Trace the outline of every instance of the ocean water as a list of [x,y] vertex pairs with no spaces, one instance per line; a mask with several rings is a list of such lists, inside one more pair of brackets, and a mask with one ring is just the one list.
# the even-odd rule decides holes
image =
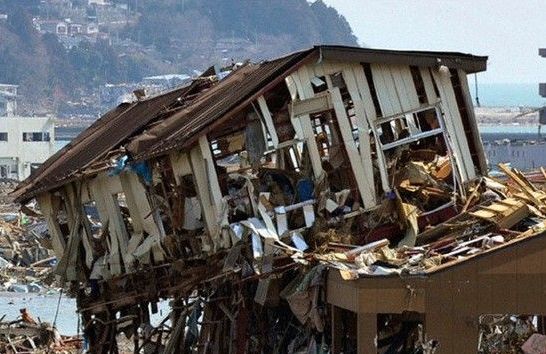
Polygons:
[[[29,293],[0,292],[0,317],[5,315],[5,321],[12,321],[18,319],[20,315],[19,309],[25,308],[29,311],[33,318],[37,321],[53,323],[59,300],[59,294],[46,295]],[[62,335],[75,335],[82,332],[81,327],[78,332],[78,316],[76,312],[76,300],[68,297],[62,294],[57,317],[56,327]],[[150,315],[150,321],[153,326],[158,326],[161,322],[170,313],[169,301],[161,299],[158,303],[158,313]],[[170,324],[169,320],[166,324]]]
[[[59,294],[49,295],[45,295],[29,293],[0,292],[0,317],[5,315],[5,321],[12,321],[18,318],[20,314],[19,309],[26,308],[36,321],[53,323],[59,300]],[[63,295],[60,300],[59,313],[58,311],[56,326],[61,334],[68,335],[74,335],[78,333],[77,324],[76,304],[75,299],[69,298]]]
[[[546,98],[541,97],[538,92],[538,83],[480,83],[478,77],[478,94],[481,106],[486,107],[504,107],[508,106],[515,107],[523,106],[528,107],[541,107],[546,105]],[[470,90],[475,104],[477,103],[475,99],[476,93],[473,76],[471,74],[468,78]]]

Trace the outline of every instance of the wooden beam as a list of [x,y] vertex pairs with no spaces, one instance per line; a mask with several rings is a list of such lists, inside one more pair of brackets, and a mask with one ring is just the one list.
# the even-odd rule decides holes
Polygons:
[[[322,176],[323,172],[321,160],[316,141],[314,132],[309,115],[302,115],[304,116],[299,116],[302,132],[306,141],[307,150],[310,158],[315,178],[318,179]],[[307,72],[306,66],[302,66],[298,71],[293,73],[290,75],[295,83],[300,99],[306,99],[314,97],[314,93],[312,89],[310,79]]]
[[479,163],[479,169],[482,175],[486,175],[488,170],[487,165],[487,161],[484,150],[482,141],[479,132],[478,127],[471,95],[469,89],[466,72],[461,69],[458,69],[458,74],[460,83],[464,98],[466,111],[469,119],[468,123],[471,128],[472,137],[474,141],[474,145],[476,149],[475,153],[477,154]]
[[[220,235],[220,226],[219,221],[218,208],[222,205],[220,188],[218,182],[217,175],[213,163],[207,138],[203,135],[199,140],[199,144],[190,151],[190,161],[195,182],[198,196],[201,206],[207,232],[211,242],[204,242],[203,247],[205,252],[215,251],[219,247],[218,242]],[[206,237],[205,241],[209,240]]]
[[376,196],[375,181],[374,177],[370,135],[370,127],[366,117],[366,112],[364,106],[363,100],[360,94],[354,72],[350,66],[346,66],[342,73],[354,106],[356,125],[358,129],[359,148],[360,158],[361,159],[365,184],[367,187],[367,197],[362,196],[363,198],[364,206],[366,209],[374,207],[377,203]]
[[329,93],[320,93],[314,97],[306,99],[293,101],[291,105],[292,114],[295,116],[299,116],[312,114],[330,110],[333,106]]
[[274,147],[275,148],[279,145],[279,141],[276,130],[274,125],[273,120],[266,101],[263,95],[258,97],[257,102],[266,127]]
[[[365,169],[353,138],[352,128],[346,113],[339,88],[334,88],[331,92],[335,112],[343,141],[359,191],[366,208],[370,208],[375,206],[375,190],[373,184],[373,180],[370,182],[364,173]],[[368,169],[371,170],[373,166],[369,166]]]
[[357,313],[357,354],[366,354],[377,353],[377,348],[375,343],[377,334],[377,314],[373,313],[372,314],[366,313]]
[[52,238],[52,243],[53,249],[57,257],[62,257],[66,243],[64,237],[57,220],[57,210],[54,209],[52,203],[52,193],[48,192],[44,192],[36,197],[38,203],[41,211],[47,221],[48,227],[49,232]]
[[433,70],[432,75],[440,93],[441,103],[442,110],[444,114],[444,121],[446,125],[448,135],[451,139],[454,152],[463,182],[470,180],[476,177],[474,165],[467,142],[463,124],[462,123],[450,77],[450,72],[442,73],[438,70]]

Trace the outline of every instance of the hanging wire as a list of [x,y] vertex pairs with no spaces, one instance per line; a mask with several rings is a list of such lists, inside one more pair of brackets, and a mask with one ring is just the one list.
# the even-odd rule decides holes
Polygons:
[[56,327],[56,323],[60,306],[60,304],[63,292],[63,291],[62,287],[59,293],[59,297],[56,310],[54,319],[53,323],[53,327]]
[[476,104],[477,107],[481,107],[479,99],[478,84],[477,73],[474,73],[475,92]]

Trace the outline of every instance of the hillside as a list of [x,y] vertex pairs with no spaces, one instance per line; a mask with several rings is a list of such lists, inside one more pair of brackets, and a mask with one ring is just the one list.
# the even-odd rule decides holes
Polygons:
[[320,43],[357,45],[356,38],[346,20],[320,0],[310,3],[305,0],[235,0],[228,2],[221,0],[117,0],[103,5],[89,4],[102,1],[72,0],[2,0],[0,7],[0,82],[20,85],[20,113],[33,114],[51,112],[66,116],[87,114],[95,117],[99,109],[99,89],[106,84],[138,83],[146,76],[177,73],[191,75],[211,64],[249,59],[258,60],[271,57]]

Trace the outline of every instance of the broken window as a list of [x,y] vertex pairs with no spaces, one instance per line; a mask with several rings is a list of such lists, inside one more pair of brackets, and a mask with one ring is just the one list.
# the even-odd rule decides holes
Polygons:
[[285,82],[281,82],[265,95],[264,97],[271,114],[276,133],[280,142],[283,142],[291,140],[295,138],[295,131],[292,124],[288,107],[289,107],[291,101],[291,97]]
[[[434,210],[452,203],[452,194],[457,187],[456,178],[456,165],[452,155],[449,151],[449,146],[445,137],[441,113],[438,107],[434,106],[415,111],[383,118],[378,120],[374,129],[380,141],[378,152],[384,154],[386,170],[388,174],[388,183],[398,191],[401,203],[405,203],[405,207],[400,206],[400,210],[405,210],[409,213],[410,209],[416,211],[410,213],[414,216]],[[384,132],[385,127],[389,128],[391,139],[386,138]],[[409,215],[399,215],[403,220],[407,219]]]
[[98,257],[102,256],[106,253],[107,247],[107,241],[104,234],[105,229],[100,218],[97,206],[95,201],[91,200],[82,204],[82,210],[84,215],[83,224],[90,243],[93,250],[94,257]]
[[350,190],[355,198],[359,201],[359,195],[354,175],[341,134],[339,125],[336,117],[334,111],[326,111],[311,115],[311,121],[320,155],[321,155],[323,170],[327,173],[330,189],[334,192],[339,192],[346,189]]
[[[411,144],[413,148],[434,148],[438,142],[436,138],[428,139],[426,138],[440,136],[443,134],[443,129],[438,118],[438,111],[434,108],[429,109],[397,116],[393,116],[378,120],[381,124],[377,129],[382,150],[386,151],[402,145]],[[439,148],[443,150],[444,143]],[[385,130],[390,130],[387,135]]]
[[134,234],[134,229],[132,223],[132,219],[128,208],[125,194],[123,192],[117,193],[112,195],[115,205],[117,206],[121,216],[126,232],[130,235]]
[[55,219],[64,238],[66,242],[70,234],[69,221],[69,215],[68,204],[65,198],[60,193],[56,193],[52,198],[53,210],[56,211],[55,215]]
[[46,142],[50,141],[50,133],[48,132],[23,132],[22,134],[22,138],[24,142]]
[[427,103],[432,104],[435,102],[428,102],[425,86],[419,67],[414,66],[410,66],[410,70],[412,75],[414,85],[418,98],[420,104],[425,104]]

